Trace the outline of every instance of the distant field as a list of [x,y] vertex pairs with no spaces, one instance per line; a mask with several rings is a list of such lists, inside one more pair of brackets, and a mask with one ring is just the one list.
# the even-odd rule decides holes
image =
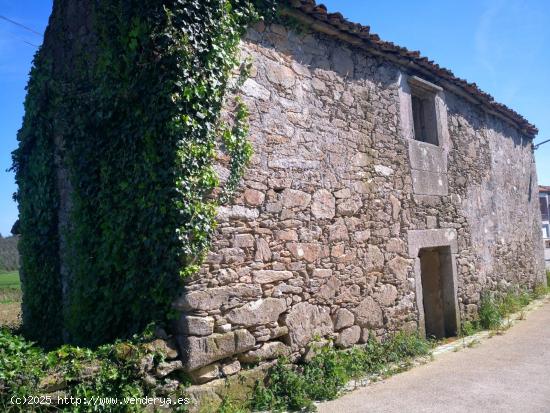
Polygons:
[[20,316],[21,304],[21,294],[19,273],[16,270],[11,272],[0,272],[0,326],[12,326],[14,327],[20,324],[21,320]]
[[0,289],[20,289],[20,281],[19,274],[16,270],[11,272],[0,272]]

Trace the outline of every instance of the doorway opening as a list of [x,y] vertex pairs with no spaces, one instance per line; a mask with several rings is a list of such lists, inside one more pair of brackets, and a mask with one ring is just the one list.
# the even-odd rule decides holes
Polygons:
[[455,300],[455,292],[453,276],[451,248],[447,247],[424,248],[419,251],[419,255],[421,267],[421,276],[422,290],[426,337],[444,338],[456,336],[457,332],[457,318]]

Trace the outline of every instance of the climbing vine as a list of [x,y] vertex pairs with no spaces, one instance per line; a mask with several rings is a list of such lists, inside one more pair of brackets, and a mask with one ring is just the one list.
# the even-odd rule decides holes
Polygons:
[[[197,271],[208,248],[215,225],[216,206],[228,201],[236,188],[252,153],[248,137],[247,107],[237,99],[231,125],[221,121],[221,111],[231,90],[231,79],[239,63],[239,42],[247,27],[261,16],[274,10],[275,2],[240,0],[103,0],[89,4],[93,30],[81,39],[69,37],[62,29],[66,21],[53,19],[51,25],[58,25],[56,45],[46,44],[38,53],[29,85],[24,123],[19,135],[20,146],[14,153],[14,164],[19,190],[16,196],[20,206],[22,242],[25,328],[30,336],[46,344],[56,344],[63,334],[65,341],[94,346],[118,338],[128,337],[152,321],[166,318],[183,278]],[[51,71],[47,63],[53,49],[60,44],[69,48],[70,71]],[[230,155],[230,176],[219,192],[220,181],[213,167],[219,147]],[[67,216],[58,213],[59,200],[68,193]]]
[[57,247],[58,243],[58,224],[56,210],[58,203],[58,197],[54,159],[54,137],[52,132],[53,116],[53,107],[59,98],[48,82],[52,74],[52,64],[39,52],[34,61],[34,67],[30,74],[25,105],[25,116],[23,125],[18,135],[19,147],[13,155],[18,191],[14,198],[19,204],[20,228],[21,238],[18,245],[21,258],[21,270],[23,296],[26,304],[23,316],[25,331],[30,339],[42,341],[47,344],[56,343],[61,335],[62,316],[61,311],[61,282]]

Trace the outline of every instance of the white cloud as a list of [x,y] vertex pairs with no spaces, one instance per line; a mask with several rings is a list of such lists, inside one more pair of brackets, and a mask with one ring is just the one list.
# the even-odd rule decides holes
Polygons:
[[[505,0],[490,0],[485,11],[481,16],[475,35],[476,57],[482,66],[492,74],[496,72],[494,64],[495,62],[495,54],[499,54],[498,45],[495,45],[491,37],[495,20],[507,1]],[[493,48],[497,46],[497,49]]]

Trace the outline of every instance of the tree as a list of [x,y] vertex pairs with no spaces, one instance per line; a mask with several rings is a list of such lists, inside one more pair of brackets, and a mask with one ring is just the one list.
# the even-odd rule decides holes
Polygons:
[[18,220],[16,220],[11,229],[11,234],[15,236],[20,234],[20,221]]

